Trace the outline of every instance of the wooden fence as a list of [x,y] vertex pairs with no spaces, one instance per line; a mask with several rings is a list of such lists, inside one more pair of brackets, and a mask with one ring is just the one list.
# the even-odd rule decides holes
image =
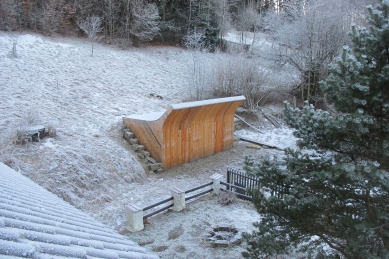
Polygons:
[[[142,230],[144,227],[144,221],[148,218],[157,214],[171,209],[174,211],[180,211],[186,208],[186,201],[193,199],[212,192],[215,194],[218,194],[221,188],[221,179],[224,177],[221,175],[216,173],[210,177],[212,181],[207,183],[188,190],[184,191],[178,188],[172,188],[171,191],[172,196],[168,198],[143,208],[140,207],[135,204],[129,204],[127,207],[127,221],[128,229],[133,232]],[[147,214],[144,213],[149,210],[153,210]],[[156,207],[165,204],[163,207],[159,208]],[[205,187],[212,186],[209,188]]]
[[[217,173],[214,174],[210,177],[212,181],[188,190],[184,191],[178,188],[172,188],[171,191],[172,196],[161,201],[155,203],[146,207],[142,208],[134,204],[129,204],[127,207],[127,221],[128,229],[133,232],[142,230],[144,227],[144,221],[148,218],[164,211],[171,209],[174,211],[180,211],[186,208],[186,201],[190,200],[195,198],[212,192],[217,195],[221,191],[234,193],[237,197],[252,201],[249,191],[251,189],[265,189],[269,191],[270,195],[282,199],[287,190],[283,185],[278,185],[268,182],[253,176],[247,175],[243,172],[230,168],[227,171],[227,182],[221,181],[224,177]],[[157,208],[158,206],[165,204],[162,208]],[[144,212],[151,210],[153,210],[147,214]],[[195,193],[191,195],[186,195],[190,193]],[[212,186],[210,188],[204,189],[209,186]]]

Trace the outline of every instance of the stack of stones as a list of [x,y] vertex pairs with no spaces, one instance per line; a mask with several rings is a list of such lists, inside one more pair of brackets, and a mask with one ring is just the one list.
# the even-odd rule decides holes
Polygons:
[[207,229],[209,231],[206,235],[206,239],[211,243],[213,247],[219,246],[226,247],[237,244],[240,244],[242,241],[242,232],[240,231],[236,228],[232,226],[226,224],[222,224],[215,227]]
[[143,145],[140,145],[138,140],[135,136],[133,132],[132,133],[128,127],[127,127],[123,129],[123,138],[127,140],[127,141],[131,146],[132,149],[137,153],[139,158],[147,165],[147,169],[155,173],[161,173],[164,171],[161,163],[157,163],[151,156],[150,158],[150,152],[147,151]]
[[235,117],[234,118],[234,130],[238,130],[242,129],[243,125],[243,122],[239,119]]

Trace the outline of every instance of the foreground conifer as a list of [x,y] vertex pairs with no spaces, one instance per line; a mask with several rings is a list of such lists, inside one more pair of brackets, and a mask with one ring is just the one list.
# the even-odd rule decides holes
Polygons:
[[272,188],[276,186],[284,190],[281,197],[266,197],[261,190],[253,190],[254,203],[259,213],[263,215],[261,222],[257,223],[255,232],[245,235],[247,242],[247,250],[242,254],[246,258],[265,258],[269,255],[294,253],[300,250],[315,258],[389,258],[389,2],[384,0],[376,8],[368,7],[369,13],[368,28],[359,30],[353,27],[352,38],[352,48],[345,47],[342,54],[331,66],[330,75],[321,85],[327,99],[337,109],[335,114],[320,110],[315,110],[313,106],[306,103],[302,110],[291,108],[286,102],[285,115],[287,123],[296,130],[296,134],[299,138],[300,151],[287,150],[283,159],[267,158],[260,161],[254,161],[250,158],[246,158],[246,171],[262,178],[264,185]]

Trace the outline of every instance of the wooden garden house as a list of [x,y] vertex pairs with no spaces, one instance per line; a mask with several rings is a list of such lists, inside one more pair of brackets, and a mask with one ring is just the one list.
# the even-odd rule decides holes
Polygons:
[[128,126],[142,145],[149,151],[152,157],[166,169],[186,163],[223,151],[230,149],[233,145],[234,135],[234,115],[236,110],[245,100],[244,96],[231,97],[214,99],[201,101],[189,102],[171,105],[165,112],[161,112],[142,115],[137,115],[129,117],[123,117],[124,124]]

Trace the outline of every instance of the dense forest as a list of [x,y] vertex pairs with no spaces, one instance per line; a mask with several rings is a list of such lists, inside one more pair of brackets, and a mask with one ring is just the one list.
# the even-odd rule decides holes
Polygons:
[[190,30],[196,28],[205,32],[210,40],[216,37],[226,24],[236,22],[240,13],[249,5],[256,9],[258,13],[271,9],[281,10],[286,2],[293,2],[292,0],[284,1],[257,0],[250,2],[246,0],[188,0],[184,1],[170,0],[90,0],[5,0],[0,2],[0,29],[5,30],[18,30],[27,29],[41,32],[48,35],[55,33],[68,34],[78,33],[77,23],[93,16],[100,17],[102,21],[102,31],[108,43],[118,39],[128,43],[134,40],[148,41],[152,40],[170,43],[177,43]]
[[[119,43],[123,45],[137,44],[150,41],[159,42],[166,44],[175,44],[180,43],[183,36],[194,30],[201,31],[204,35],[208,45],[215,45],[218,39],[232,26],[240,30],[255,30],[264,29],[263,17],[268,13],[282,13],[291,9],[291,6],[299,6],[303,8],[308,5],[311,0],[148,0],[19,0],[1,0],[0,5],[0,29],[7,31],[33,30],[48,35],[55,33],[66,35],[82,35],[82,31],[77,24],[91,17],[99,17],[101,22],[101,33],[106,43]],[[345,2],[354,7],[369,1],[354,1],[350,0]]]

